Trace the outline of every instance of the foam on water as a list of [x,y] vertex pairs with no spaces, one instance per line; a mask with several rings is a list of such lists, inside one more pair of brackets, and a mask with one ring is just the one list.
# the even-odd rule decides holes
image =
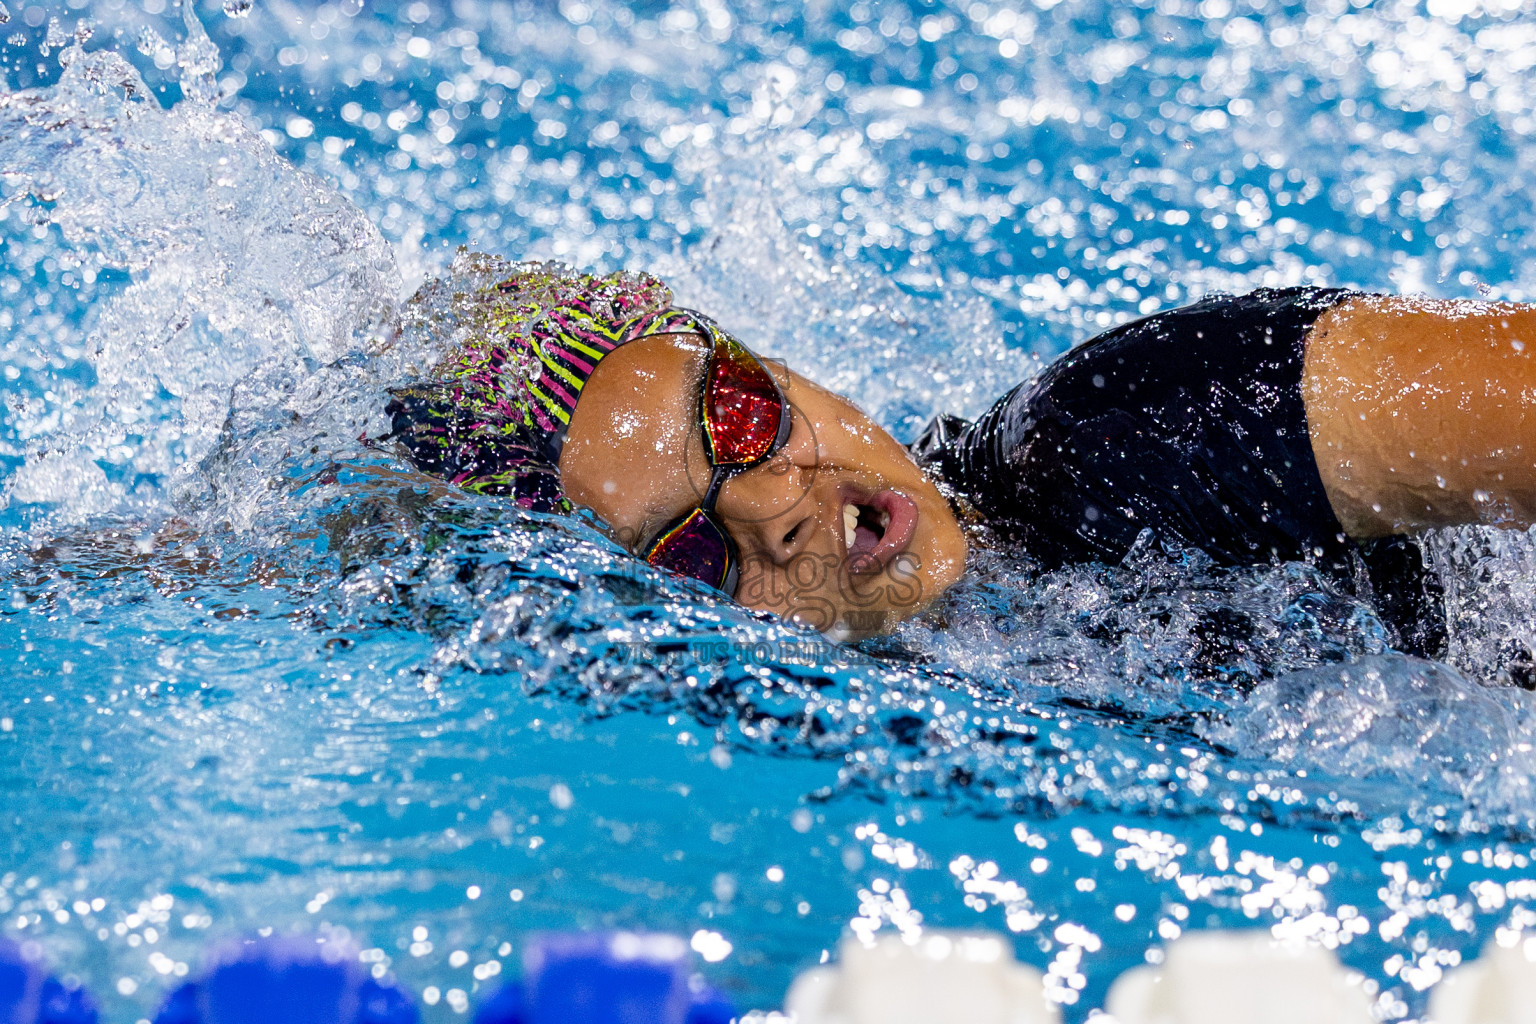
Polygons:
[[[976,924],[1011,930],[1057,1000],[1083,1016],[1115,974],[1190,926],[1264,924],[1334,946],[1367,977],[1384,1020],[1418,1013],[1426,985],[1494,932],[1534,926],[1531,674],[1536,538],[1477,527],[1434,535],[1426,550],[1447,591],[1452,647],[1444,664],[1395,654],[1375,613],[1306,564],[1227,570],[1148,542],[1119,564],[1042,573],[1024,557],[980,545],[967,578],[924,617],[861,650],[841,649],[633,563],[588,523],[551,521],[433,484],[358,439],[383,432],[379,397],[452,342],[454,290],[475,272],[456,245],[598,266],[648,266],[755,345],[852,394],[902,437],[940,410],[972,414],[1074,339],[1213,289],[1313,281],[1461,293],[1485,280],[1517,298],[1530,290],[1522,214],[1531,183],[1530,15],[1514,7],[1247,3],[872,5],[411,4],[390,15],[343,5],[229,4],[204,33],[192,11],[103,1],[88,46],[51,10],[23,7],[0,102],[3,605],[0,645],[17,656],[0,698],[0,922],[142,1015],[214,934],[265,927],[351,929],[416,991],[483,993],[528,928],[623,924],[729,936],[715,981],[764,1007],[841,932]],[[424,278],[442,276],[414,307],[399,304]]]

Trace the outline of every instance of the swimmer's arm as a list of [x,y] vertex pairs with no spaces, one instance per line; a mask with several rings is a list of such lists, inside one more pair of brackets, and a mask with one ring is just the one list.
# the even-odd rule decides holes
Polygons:
[[1350,536],[1361,539],[1448,525],[1483,523],[1522,528],[1536,523],[1536,305],[1370,296],[1347,300],[1318,318],[1306,341],[1303,393],[1313,449],[1329,501]]

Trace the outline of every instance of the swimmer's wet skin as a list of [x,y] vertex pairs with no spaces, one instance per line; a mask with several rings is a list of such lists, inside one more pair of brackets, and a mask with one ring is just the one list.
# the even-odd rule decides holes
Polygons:
[[[1536,478],[1527,408],[1536,389],[1536,306],[1388,298],[1335,289],[1295,288],[1213,298],[1125,325],[1085,342],[971,422],[939,416],[909,450],[844,399],[779,365],[763,362],[702,315],[674,308],[665,286],[645,275],[586,276],[564,268],[475,257],[494,284],[482,294],[480,332],[439,366],[433,382],[396,392],[393,435],[417,467],[536,508],[589,508],[642,558],[729,589],[737,600],[848,639],[873,634],[926,607],[963,572],[967,543],[950,498],[1046,567],[1123,558],[1144,530],[1232,565],[1307,559],[1331,571],[1348,588],[1364,566],[1376,604],[1406,650],[1433,655],[1445,635],[1410,533],[1468,521],[1523,528],[1536,521]],[[663,558],[664,537],[689,541]],[[737,448],[751,457],[720,460]]]

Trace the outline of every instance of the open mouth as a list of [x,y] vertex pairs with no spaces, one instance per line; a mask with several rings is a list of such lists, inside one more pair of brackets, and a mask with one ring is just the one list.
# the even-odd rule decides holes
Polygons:
[[873,550],[884,536],[891,520],[888,513],[877,510],[871,505],[850,502],[843,506],[843,514],[845,541],[850,555],[861,553]]
[[844,541],[852,571],[879,571],[910,542],[917,520],[916,503],[903,494],[890,490],[883,490],[871,495],[848,494],[845,498],[842,510]]

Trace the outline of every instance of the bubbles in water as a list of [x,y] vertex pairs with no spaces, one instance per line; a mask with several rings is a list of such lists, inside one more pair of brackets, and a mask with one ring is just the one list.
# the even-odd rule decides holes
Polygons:
[[226,16],[232,18],[245,18],[250,14],[254,6],[254,0],[224,0],[222,8]]

